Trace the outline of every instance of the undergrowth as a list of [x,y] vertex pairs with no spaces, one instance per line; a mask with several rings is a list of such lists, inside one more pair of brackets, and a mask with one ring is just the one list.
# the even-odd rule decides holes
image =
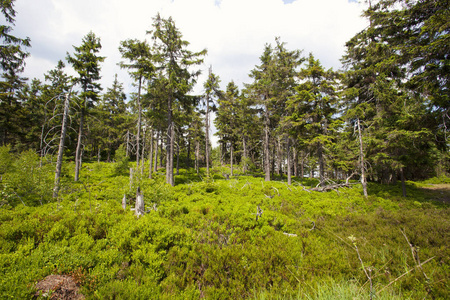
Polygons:
[[[88,299],[196,299],[204,297],[208,299],[371,299],[448,299],[450,224],[448,205],[437,199],[431,199],[421,186],[434,182],[408,183],[408,198],[402,198],[400,186],[369,185],[369,196],[366,200],[359,185],[326,193],[310,192],[305,190],[318,182],[296,178],[291,187],[282,179],[265,183],[261,177],[239,175],[225,181],[222,170],[216,170],[210,178],[190,170],[180,170],[175,187],[166,186],[163,174],[153,174],[153,179],[147,179],[147,174],[135,175],[132,183],[122,167],[120,173],[114,164],[98,163],[84,163],[80,182],[73,184],[69,167],[65,170],[59,201],[52,201],[41,187],[29,190],[36,195],[19,194],[27,185],[40,184],[37,179],[18,187],[11,187],[8,172],[3,175],[0,217],[0,299],[25,299],[33,296],[35,283],[50,274],[68,274],[75,278]],[[143,192],[147,213],[138,219],[131,210],[138,185]],[[126,210],[122,209],[121,202],[124,194],[127,200]]]

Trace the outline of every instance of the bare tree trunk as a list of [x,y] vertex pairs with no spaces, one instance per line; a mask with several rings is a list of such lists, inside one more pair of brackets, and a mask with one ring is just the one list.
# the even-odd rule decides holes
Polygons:
[[154,170],[155,174],[157,172],[157,168],[158,160],[157,161],[158,155],[158,146],[160,138],[160,131],[158,131],[156,141],[155,149],[154,166]]
[[[223,142],[221,142],[220,145],[220,163],[222,167],[224,164],[224,159],[225,151],[224,149],[225,147]],[[220,137],[220,140],[222,140],[222,137]]]
[[291,149],[290,143],[290,139],[288,136],[287,141],[287,150],[286,148],[287,156],[287,184],[290,185],[292,184],[291,165],[291,160],[290,147]]
[[130,167],[130,172],[129,170],[130,175],[129,176],[129,180],[130,190],[132,189],[133,181],[133,168]]
[[137,190],[136,199],[135,210],[135,214],[138,218],[139,217],[145,213],[145,206],[143,196],[140,190],[140,187],[138,187]]
[[282,174],[282,156],[281,137],[278,137],[277,142],[277,174],[280,175]]
[[233,176],[233,149],[234,151],[233,147],[233,143],[231,141],[230,152],[230,165],[231,167],[230,176]]
[[[209,160],[210,162],[209,153],[209,102],[210,98],[209,93],[206,97],[206,107],[205,126],[205,144],[206,150],[205,154],[206,164],[206,176],[209,176]],[[211,73],[211,68],[210,70],[210,75]]]
[[142,77],[139,78],[138,91],[137,103],[138,105],[138,122],[137,127],[136,146],[136,170],[139,170],[139,166],[140,160],[139,162],[140,154],[140,140],[141,122],[142,114],[141,103],[140,99],[141,93]]
[[274,143],[272,146],[272,152],[271,169],[271,175],[273,176],[275,175],[276,159],[276,146]]
[[362,183],[364,197],[368,197],[367,187],[367,183],[365,173],[365,164],[364,159],[363,144],[361,128],[360,124],[360,120],[358,117],[357,122],[358,129],[360,152],[360,160],[361,180],[361,185]]
[[[163,164],[163,139],[161,135],[160,142],[160,158],[159,165],[161,169],[163,167]],[[162,131],[161,134],[162,135],[163,135]]]
[[60,182],[62,163],[64,149],[65,137],[66,136],[69,110],[70,91],[69,91],[66,96],[64,104],[64,108],[63,119],[62,123],[60,140],[57,159],[55,175],[55,182],[53,190],[53,197],[54,199],[58,197]]
[[153,157],[154,141],[153,136],[154,132],[153,131],[153,126],[150,131],[150,146],[149,159],[148,157],[149,163],[149,174],[148,178],[151,179],[152,179],[152,175],[153,167],[152,165],[153,161]]
[[130,140],[130,134],[129,130],[127,130],[127,134],[126,147],[126,156],[129,157],[129,152],[130,148],[129,150]]
[[189,134],[188,139],[187,151],[186,164],[186,168],[189,169],[190,167],[191,159],[190,161],[191,153],[191,138]]
[[146,139],[146,126],[144,126],[143,131],[143,137],[142,135],[143,144],[141,158],[141,164],[142,166],[140,168],[141,172],[141,176],[142,175],[144,171],[145,161],[145,157]]
[[297,177],[298,177],[298,155],[297,148],[295,147],[291,148],[293,149],[293,160],[294,176]]
[[76,151],[75,164],[75,176],[74,180],[77,182],[79,180],[79,176],[81,165],[81,159],[82,161],[81,152],[82,145],[81,142],[83,133],[84,117],[85,112],[84,107],[81,109],[80,116],[80,120],[78,136]]
[[170,93],[169,97],[168,106],[168,122],[169,126],[168,131],[168,142],[166,147],[167,151],[166,156],[166,182],[171,185],[174,186],[173,168],[174,142],[174,138],[175,134],[173,118],[172,107],[172,96]]
[[176,175],[179,175],[179,163],[180,153],[179,138],[177,134],[177,154],[176,152],[177,157],[176,170]]
[[300,168],[300,172],[301,180],[303,180],[304,176],[304,158],[302,155],[302,158]]
[[195,169],[198,176],[199,173],[199,160],[200,148],[200,144],[198,140],[196,142],[195,159]]
[[269,140],[269,121],[270,123],[269,116],[269,112],[267,106],[265,107],[264,122],[264,139],[263,144],[264,150],[263,148],[264,156],[264,163],[265,181],[269,181],[271,180],[270,173],[270,161]]
[[325,177],[324,170],[324,164],[323,149],[323,145],[319,142],[317,145],[318,158],[319,166],[319,176],[320,186],[323,186]]
[[247,171],[247,160],[248,160],[247,156],[248,156],[247,152],[247,148],[245,135],[244,134],[242,139],[243,145],[243,155],[242,159],[243,163],[243,173],[245,174]]
[[122,200],[122,208],[125,210],[126,209],[127,199],[126,195],[124,193]]

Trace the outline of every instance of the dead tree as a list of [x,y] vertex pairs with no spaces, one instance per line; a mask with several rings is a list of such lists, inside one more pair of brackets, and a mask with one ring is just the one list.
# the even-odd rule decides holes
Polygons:
[[53,198],[55,199],[58,197],[60,182],[62,163],[64,147],[65,138],[67,130],[68,117],[69,111],[69,105],[71,89],[66,95],[65,101],[64,104],[64,109],[62,125],[61,130],[60,140],[57,159],[55,175],[55,182],[53,192]]
[[361,178],[361,182],[363,189],[364,197],[368,198],[367,185],[367,184],[365,172],[365,166],[363,148],[363,144],[361,128],[360,124],[360,120],[358,117],[357,122],[358,131],[359,139],[360,160]]
[[145,213],[145,208],[143,196],[140,190],[140,187],[138,187],[137,190],[136,199],[135,210],[135,214],[138,218],[139,217]]

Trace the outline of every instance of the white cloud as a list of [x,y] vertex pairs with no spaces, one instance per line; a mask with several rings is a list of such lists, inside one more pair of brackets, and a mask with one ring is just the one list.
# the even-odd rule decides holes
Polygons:
[[204,70],[211,64],[218,75],[222,77],[224,84],[233,78],[239,85],[243,81],[248,81],[247,74],[258,62],[265,43],[273,43],[276,36],[280,36],[290,49],[303,49],[305,53],[312,52],[321,60],[326,67],[339,68],[339,59],[343,54],[345,42],[364,27],[366,22],[360,18],[361,8],[359,4],[345,0],[297,0],[289,4],[284,4],[282,0],[154,0],[150,1],[134,0],[77,0],[22,0],[16,2],[17,17],[16,30],[20,35],[30,37],[33,45],[30,52],[35,59],[28,61],[30,68],[27,72],[30,77],[39,77],[48,70],[32,65],[38,61],[44,59],[56,65],[57,60],[65,58],[67,52],[73,52],[72,45],[78,46],[85,35],[91,30],[101,38],[103,47],[102,54],[108,57],[102,67],[103,85],[108,86],[112,80],[115,72],[121,73],[121,81],[128,81],[125,72],[119,70],[116,64],[121,59],[117,49],[120,41],[129,38],[145,39],[145,32],[151,28],[152,19],[158,11],[165,17],[172,16],[184,36],[191,44],[191,49],[195,51],[207,48],[209,53],[205,60]]
[[361,18],[362,6],[352,1],[344,0],[296,0],[288,4],[281,0],[156,0],[149,1],[139,0],[21,0],[16,2],[17,17],[15,34],[23,37],[27,36],[31,38],[31,56],[28,60],[25,75],[31,78],[43,78],[44,73],[56,66],[57,61],[66,57],[66,52],[73,53],[73,45],[78,46],[85,35],[91,30],[101,38],[103,48],[100,55],[108,57],[102,65],[102,85],[105,89],[111,85],[115,73],[119,73],[119,81],[124,82],[127,94],[135,90],[126,72],[116,65],[121,59],[118,49],[120,41],[130,38],[150,38],[144,33],[151,29],[152,19],[159,11],[163,17],[172,17],[186,40],[191,43],[190,50],[197,51],[207,48],[208,54],[202,67],[204,74],[199,80],[196,92],[201,92],[207,68],[212,64],[215,73],[221,77],[223,89],[229,81],[233,80],[239,85],[250,82],[247,73],[257,65],[265,43],[274,43],[274,38],[278,36],[287,44],[288,49],[303,49],[305,57],[310,51],[327,67],[340,68],[339,60],[344,53],[344,43],[366,26],[366,21]]

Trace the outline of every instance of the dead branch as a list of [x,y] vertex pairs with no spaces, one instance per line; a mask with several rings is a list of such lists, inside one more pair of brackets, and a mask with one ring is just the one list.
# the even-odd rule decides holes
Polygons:
[[331,190],[335,190],[337,193],[337,189],[344,187],[348,187],[350,186],[350,182],[349,181],[356,173],[357,172],[353,172],[346,180],[346,182],[344,183],[336,184],[338,183],[328,185],[326,186],[320,186],[319,187],[320,183],[314,188],[310,189],[306,189],[304,186],[303,189],[309,191],[326,192]]
[[419,255],[419,247],[414,246],[408,239],[404,230],[400,229],[400,230],[405,238],[405,239],[410,247],[412,256],[416,266],[420,269],[427,281],[428,280],[429,280],[428,276],[425,273],[421,266]]
[[377,290],[377,294],[378,294],[385,289],[391,285],[396,282],[403,277],[408,274],[412,271],[420,266],[420,268],[425,264],[435,258],[433,257],[431,257],[424,262],[419,265],[412,268],[407,271],[398,277],[394,280],[392,281],[387,285],[378,291]]

